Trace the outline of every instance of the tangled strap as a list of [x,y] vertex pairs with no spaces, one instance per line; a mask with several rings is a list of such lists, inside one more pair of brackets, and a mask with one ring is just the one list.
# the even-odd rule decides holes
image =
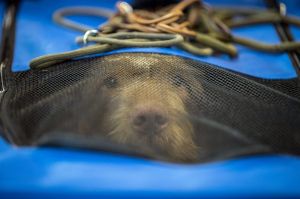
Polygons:
[[[90,42],[94,44],[72,51],[38,57],[31,61],[30,67],[34,69],[47,67],[60,62],[82,57],[88,55],[109,51],[120,48],[129,47],[166,47],[175,46],[197,55],[208,56],[220,53],[226,54],[233,58],[239,53],[233,44],[239,44],[256,50],[274,53],[279,53],[294,50],[300,50],[300,42],[283,42],[279,44],[268,44],[246,38],[236,36],[231,31],[232,28],[250,25],[269,23],[284,23],[294,25],[300,27],[300,20],[295,17],[285,15],[284,11],[278,13],[271,10],[232,8],[212,8],[201,1],[197,0],[185,0],[173,5],[163,7],[154,11],[133,9],[129,4],[122,2],[117,4],[118,12],[113,15],[107,10],[87,8],[67,8],[57,11],[54,15],[54,20],[61,25],[80,31],[85,32],[83,37],[77,38],[77,42],[86,44]],[[74,14],[85,14],[109,17],[108,22],[97,30],[91,30],[91,28],[73,22],[64,18],[65,15],[71,15]]]

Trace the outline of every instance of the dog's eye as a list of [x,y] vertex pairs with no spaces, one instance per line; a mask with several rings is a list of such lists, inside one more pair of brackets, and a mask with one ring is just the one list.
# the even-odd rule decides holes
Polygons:
[[185,84],[185,81],[181,76],[177,75],[176,76],[172,78],[172,81],[175,86],[179,87]]
[[108,78],[104,79],[104,85],[108,88],[115,88],[117,86],[118,82],[116,78],[112,77],[106,77]]

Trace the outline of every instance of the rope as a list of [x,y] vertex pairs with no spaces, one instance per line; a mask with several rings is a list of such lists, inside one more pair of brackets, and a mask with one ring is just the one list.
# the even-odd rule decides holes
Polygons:
[[101,8],[87,7],[69,7],[61,9],[60,9],[56,11],[53,15],[53,20],[58,24],[71,29],[81,32],[85,32],[94,28],[73,21],[65,18],[65,16],[79,15],[83,15],[94,16],[104,18],[108,18],[112,17],[114,13],[113,11]]
[[[178,45],[183,42],[184,38],[180,35],[169,34],[141,33],[116,33],[112,34],[106,35],[102,37],[96,36],[90,36],[86,39],[89,41],[100,42],[96,45],[87,46],[77,50],[60,53],[56,54],[52,54],[38,57],[30,61],[30,67],[33,69],[38,69],[45,68],[63,61],[70,60],[76,58],[80,58],[88,55],[97,54],[128,46],[137,47],[148,47],[155,46],[159,47],[170,46],[174,46]],[[78,42],[83,42],[83,38],[82,37],[78,38]]]
[[[77,38],[77,43],[93,43],[94,45],[89,46],[76,50],[62,53],[43,56],[33,59],[29,65],[33,69],[44,68],[63,61],[79,58],[88,55],[96,54],[109,51],[115,49],[127,47],[167,47],[174,46],[195,54],[203,56],[210,56],[219,53],[227,54],[231,57],[235,57],[239,54],[236,48],[233,44],[239,44],[260,51],[272,53],[280,53],[300,49],[300,42],[285,42],[277,44],[270,44],[246,38],[236,36],[232,34],[231,29],[237,27],[268,23],[282,23],[291,24],[300,27],[300,20],[293,16],[286,16],[285,13],[277,13],[271,10],[267,10],[248,8],[213,8],[209,7],[201,1],[197,0],[185,0],[173,5],[167,6],[155,11],[141,10],[135,10],[128,4],[120,1],[117,5],[118,12],[113,15],[111,11],[100,8],[82,7],[73,7],[61,9],[55,12],[53,16],[54,21],[61,25],[81,32],[85,32],[85,36]],[[106,24],[102,25],[98,31],[92,30],[92,28],[64,18],[71,15],[89,15],[109,18]]]

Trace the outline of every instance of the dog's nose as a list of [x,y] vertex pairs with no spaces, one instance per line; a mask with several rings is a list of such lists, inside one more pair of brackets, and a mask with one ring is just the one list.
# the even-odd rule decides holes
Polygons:
[[157,110],[145,110],[136,114],[133,119],[133,126],[135,130],[139,132],[150,133],[158,133],[162,130],[167,126],[168,120],[166,116],[161,112]]

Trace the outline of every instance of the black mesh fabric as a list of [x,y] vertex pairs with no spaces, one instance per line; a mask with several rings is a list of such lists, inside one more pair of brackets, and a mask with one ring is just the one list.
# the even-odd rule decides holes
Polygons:
[[293,91],[287,86],[280,87],[278,81],[274,86],[250,79],[239,74],[211,65],[175,56],[145,53],[123,53],[101,57],[88,58],[61,63],[47,69],[15,73],[10,77],[7,91],[2,101],[1,118],[6,137],[17,145],[35,145],[52,144],[110,151],[117,151],[122,153],[137,154],[157,159],[180,162],[200,162],[227,158],[256,153],[283,153],[300,154],[300,107],[299,88],[292,83]]

